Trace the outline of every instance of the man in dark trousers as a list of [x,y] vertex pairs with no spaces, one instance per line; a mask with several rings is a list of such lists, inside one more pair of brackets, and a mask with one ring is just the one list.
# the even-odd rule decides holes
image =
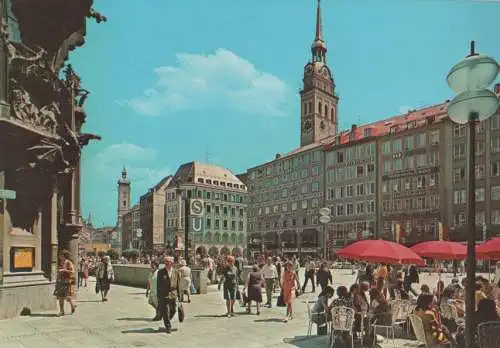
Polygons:
[[165,267],[158,270],[157,279],[157,286],[158,308],[159,316],[163,319],[167,333],[171,333],[171,320],[175,314],[176,310],[176,302],[179,293],[178,288],[178,277],[177,270],[173,267],[174,263],[174,258],[166,256],[168,257],[164,257],[164,263]]

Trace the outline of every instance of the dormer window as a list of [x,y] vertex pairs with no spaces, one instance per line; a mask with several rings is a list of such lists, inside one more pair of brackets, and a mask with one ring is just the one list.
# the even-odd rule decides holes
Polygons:
[[227,187],[231,187],[232,188],[233,187],[232,183],[227,183]]
[[408,129],[412,129],[416,127],[416,121],[414,120],[415,121],[411,121],[407,123],[407,127]]
[[204,183],[204,179],[202,178],[198,178],[197,182],[198,180],[198,183]]
[[215,180],[213,182],[214,185],[219,185],[219,182]]
[[226,183],[224,182],[220,182],[221,187],[222,186],[226,186]]
[[206,179],[206,184],[212,184],[212,181],[210,179]]
[[364,137],[368,137],[372,136],[372,128],[365,128],[364,131]]
[[396,126],[391,126],[390,130],[390,134],[392,135],[396,134],[396,133],[398,129],[398,127]]

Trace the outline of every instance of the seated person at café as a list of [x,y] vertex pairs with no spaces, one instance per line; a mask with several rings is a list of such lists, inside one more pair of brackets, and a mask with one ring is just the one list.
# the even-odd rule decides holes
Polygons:
[[330,299],[334,297],[335,291],[331,286],[326,286],[323,290],[318,296],[318,298],[312,309],[312,316],[311,320],[317,325],[318,335],[322,334],[326,334],[326,323],[331,321],[331,314],[330,309],[328,304]]
[[422,319],[424,329],[426,337],[432,340],[434,345],[446,344],[446,343],[450,342],[454,345],[454,340],[448,329],[442,324],[441,319],[438,312],[433,308],[433,294],[421,294],[417,300],[417,305],[415,309],[414,314],[418,316]]
[[[352,308],[354,307],[352,299],[349,292],[345,286],[341,286],[337,288],[337,294],[338,298],[334,299],[331,303],[330,308],[337,307],[345,307]],[[343,347],[349,347],[351,342],[350,333],[344,331],[339,334],[335,332],[334,335],[334,341],[338,346]]]
[[354,329],[354,333],[364,331],[361,329],[365,329],[369,327],[369,322],[367,317],[364,317],[363,326],[361,321],[362,313],[367,313],[369,309],[369,303],[366,294],[370,286],[368,282],[363,282],[359,284],[355,284],[351,286],[350,291],[351,297],[353,301],[353,305],[356,312],[355,317]]
[[409,295],[404,286],[403,280],[399,279],[396,282],[396,284],[394,290],[396,294],[399,293],[399,298],[403,300],[407,300],[409,299]]
[[[372,288],[369,293],[371,301],[370,304],[370,312],[372,316],[371,322],[381,326],[390,326],[392,323],[392,318],[391,307],[386,299],[378,289]],[[368,337],[365,338],[366,342],[370,342],[373,341],[374,333],[372,329],[368,333]]]
[[478,304],[478,308],[476,312],[476,323],[479,327],[479,324],[490,321],[496,321],[500,320],[497,310],[495,301],[488,299],[481,299]]

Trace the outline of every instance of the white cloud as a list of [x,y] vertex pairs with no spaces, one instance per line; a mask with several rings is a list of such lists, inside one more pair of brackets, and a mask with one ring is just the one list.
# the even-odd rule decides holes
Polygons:
[[216,50],[214,54],[204,55],[185,53],[177,53],[177,66],[165,66],[155,69],[158,79],[157,83],[151,88],[145,90],[142,96],[131,99],[127,102],[137,113],[148,116],[157,116],[169,111],[195,110],[211,108],[226,108],[237,112],[267,116],[286,116],[289,103],[295,97],[292,89],[284,82],[272,74],[260,71],[250,62],[238,56],[229,50],[220,48]]
[[95,174],[100,176],[108,182],[112,180],[113,184],[120,177],[123,166],[127,168],[129,180],[131,180],[133,192],[141,195],[167,175],[172,174],[170,168],[161,163],[161,159],[158,157],[155,149],[142,147],[134,144],[122,142],[124,143],[114,144],[107,147],[95,156],[89,159],[90,167]]

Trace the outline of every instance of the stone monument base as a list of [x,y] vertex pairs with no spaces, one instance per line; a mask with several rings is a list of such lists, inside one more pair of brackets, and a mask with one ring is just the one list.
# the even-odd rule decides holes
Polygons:
[[54,283],[45,278],[42,273],[27,273],[3,274],[3,283],[0,287],[0,319],[6,319],[18,316],[24,311],[28,313],[35,313],[57,309],[57,303],[56,299],[53,295],[54,287]]

